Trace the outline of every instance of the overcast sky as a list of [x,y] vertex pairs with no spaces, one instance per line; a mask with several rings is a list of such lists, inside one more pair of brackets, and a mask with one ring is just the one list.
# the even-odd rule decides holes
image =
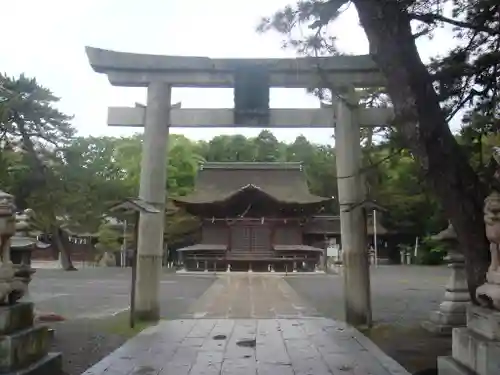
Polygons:
[[[2,0],[2,28],[4,36],[0,50],[0,70],[14,77],[22,73],[35,78],[61,98],[60,109],[75,116],[74,123],[80,135],[130,135],[139,129],[107,128],[106,123],[108,105],[133,106],[135,102],[145,102],[146,89],[112,87],[105,76],[92,72],[83,47],[90,46],[128,52],[217,57],[294,57],[294,52],[281,50],[281,36],[274,34],[257,35],[255,28],[260,18],[269,14],[290,2],[286,0],[140,0]],[[173,90],[173,102],[182,101],[183,107],[197,108],[231,108],[234,103],[231,89],[179,89]],[[368,44],[362,28],[358,26],[357,14],[354,9],[350,9],[334,24],[339,48],[346,53],[363,54],[368,53]],[[318,100],[299,89],[271,89],[271,108],[306,108],[319,106]],[[418,48],[424,60],[451,47],[454,43],[449,30],[443,30],[431,41],[421,41]],[[260,131],[253,129],[176,129],[173,133],[181,133],[193,139],[209,139],[218,134],[236,134],[255,135]],[[327,143],[332,130],[292,130],[280,129],[272,131],[280,140],[291,141],[302,132],[312,142]]]

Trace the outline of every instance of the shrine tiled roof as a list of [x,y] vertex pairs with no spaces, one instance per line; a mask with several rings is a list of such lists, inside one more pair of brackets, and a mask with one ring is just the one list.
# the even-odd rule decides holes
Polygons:
[[[337,235],[341,235],[341,224],[339,216],[327,215],[314,215],[308,219],[303,228],[303,232],[307,234]],[[381,214],[379,214],[379,218],[376,222],[376,233],[379,235],[387,235],[393,233],[384,226],[381,221]],[[367,217],[367,235],[372,236],[374,233],[374,222],[373,215],[368,214]]]
[[241,193],[251,191],[263,194],[283,204],[319,204],[330,200],[331,198],[320,197],[310,193],[307,183],[306,176],[301,163],[247,163],[229,162],[227,163],[206,163],[202,165],[198,174],[194,192],[188,196],[173,198],[174,202],[181,205],[186,204],[210,204],[221,203]]

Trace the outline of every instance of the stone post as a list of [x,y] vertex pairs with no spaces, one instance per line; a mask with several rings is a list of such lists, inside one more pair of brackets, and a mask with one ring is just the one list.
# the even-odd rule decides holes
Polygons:
[[361,203],[366,199],[362,182],[364,178],[360,175],[361,163],[360,128],[356,117],[357,99],[356,94],[352,89],[346,99],[337,99],[334,107],[336,116],[335,135],[336,160],[338,193],[338,197],[340,208],[341,230],[341,236],[343,252],[345,313],[346,322],[356,326],[364,325],[371,326],[372,320],[369,265],[368,261],[366,223]]
[[159,209],[163,214],[151,215],[141,213],[138,231],[138,250],[136,291],[136,315],[138,319],[147,320],[159,320],[159,288],[162,269],[163,242],[164,230],[164,213],[166,197],[167,146],[169,131],[169,119],[171,87],[163,82],[153,82],[149,84],[145,120],[144,140],[142,151],[141,171],[139,197]]
[[451,335],[453,327],[462,327],[466,325],[466,309],[470,302],[470,298],[465,271],[465,262],[463,254],[458,251],[458,242],[456,234],[451,224],[444,230],[431,238],[437,241],[440,241],[448,245],[449,249],[447,259],[449,268],[451,268],[451,273],[447,283],[443,300],[439,306],[438,310],[431,312],[429,320],[422,323],[423,327],[430,332],[445,335]]

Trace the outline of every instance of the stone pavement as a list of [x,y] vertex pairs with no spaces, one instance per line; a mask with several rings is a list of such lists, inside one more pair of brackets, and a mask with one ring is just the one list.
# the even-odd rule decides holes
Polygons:
[[209,375],[215,374],[289,375],[409,375],[406,370],[386,355],[358,331],[341,322],[319,317],[317,311],[300,298],[281,276],[272,275],[232,274],[221,276],[190,309],[185,319],[166,321],[145,330],[109,356],[85,372],[84,375]]
[[295,318],[321,316],[318,312],[297,294],[284,280],[282,276],[274,274],[261,274],[233,273],[231,274],[221,274],[211,287],[207,290],[199,300],[194,303],[183,317],[188,318],[255,318],[259,319],[270,318]]

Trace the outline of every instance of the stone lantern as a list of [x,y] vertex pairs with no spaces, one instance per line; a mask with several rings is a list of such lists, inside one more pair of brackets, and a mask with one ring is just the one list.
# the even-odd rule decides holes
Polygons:
[[38,241],[37,237],[38,233],[33,230],[32,220],[34,215],[33,210],[27,209],[15,215],[15,233],[11,238],[11,252],[10,250],[11,261],[15,264],[21,264],[27,266],[31,266],[31,261],[32,251],[36,249],[45,249],[51,246],[48,244]]
[[31,253],[35,248],[46,247],[50,245],[43,244],[37,241],[36,236],[31,233],[31,226],[32,210],[28,209],[16,215],[13,196],[4,192],[0,191],[0,239],[1,255],[0,276],[0,304],[12,304],[24,296],[27,292],[31,277],[35,270],[31,268]]
[[15,207],[13,201],[13,196],[0,190],[0,254],[1,258],[0,273],[0,304],[12,304],[23,297],[27,289],[28,282],[25,278],[31,274],[21,265],[14,265],[11,260],[11,248],[10,250],[11,238],[15,232]]
[[456,232],[450,223],[447,228],[430,238],[436,241],[440,241],[448,246],[448,256],[445,258],[448,262],[448,267],[451,268],[451,274],[446,285],[446,289],[443,300],[436,311],[432,311],[428,321],[423,322],[422,326],[430,332],[446,335],[451,335],[452,329],[456,327],[461,327],[466,325],[466,310],[470,300],[465,271],[465,262],[463,254],[458,249],[458,242]]
[[61,353],[48,353],[50,346],[50,335],[48,327],[34,324],[34,306],[32,302],[19,301],[27,292],[33,271],[28,263],[15,249],[11,251],[11,241],[17,230],[21,231],[29,229],[29,223],[22,220],[23,224],[19,225],[19,217],[17,223],[13,196],[0,191],[0,253],[1,257],[0,276],[0,374],[61,374]]

